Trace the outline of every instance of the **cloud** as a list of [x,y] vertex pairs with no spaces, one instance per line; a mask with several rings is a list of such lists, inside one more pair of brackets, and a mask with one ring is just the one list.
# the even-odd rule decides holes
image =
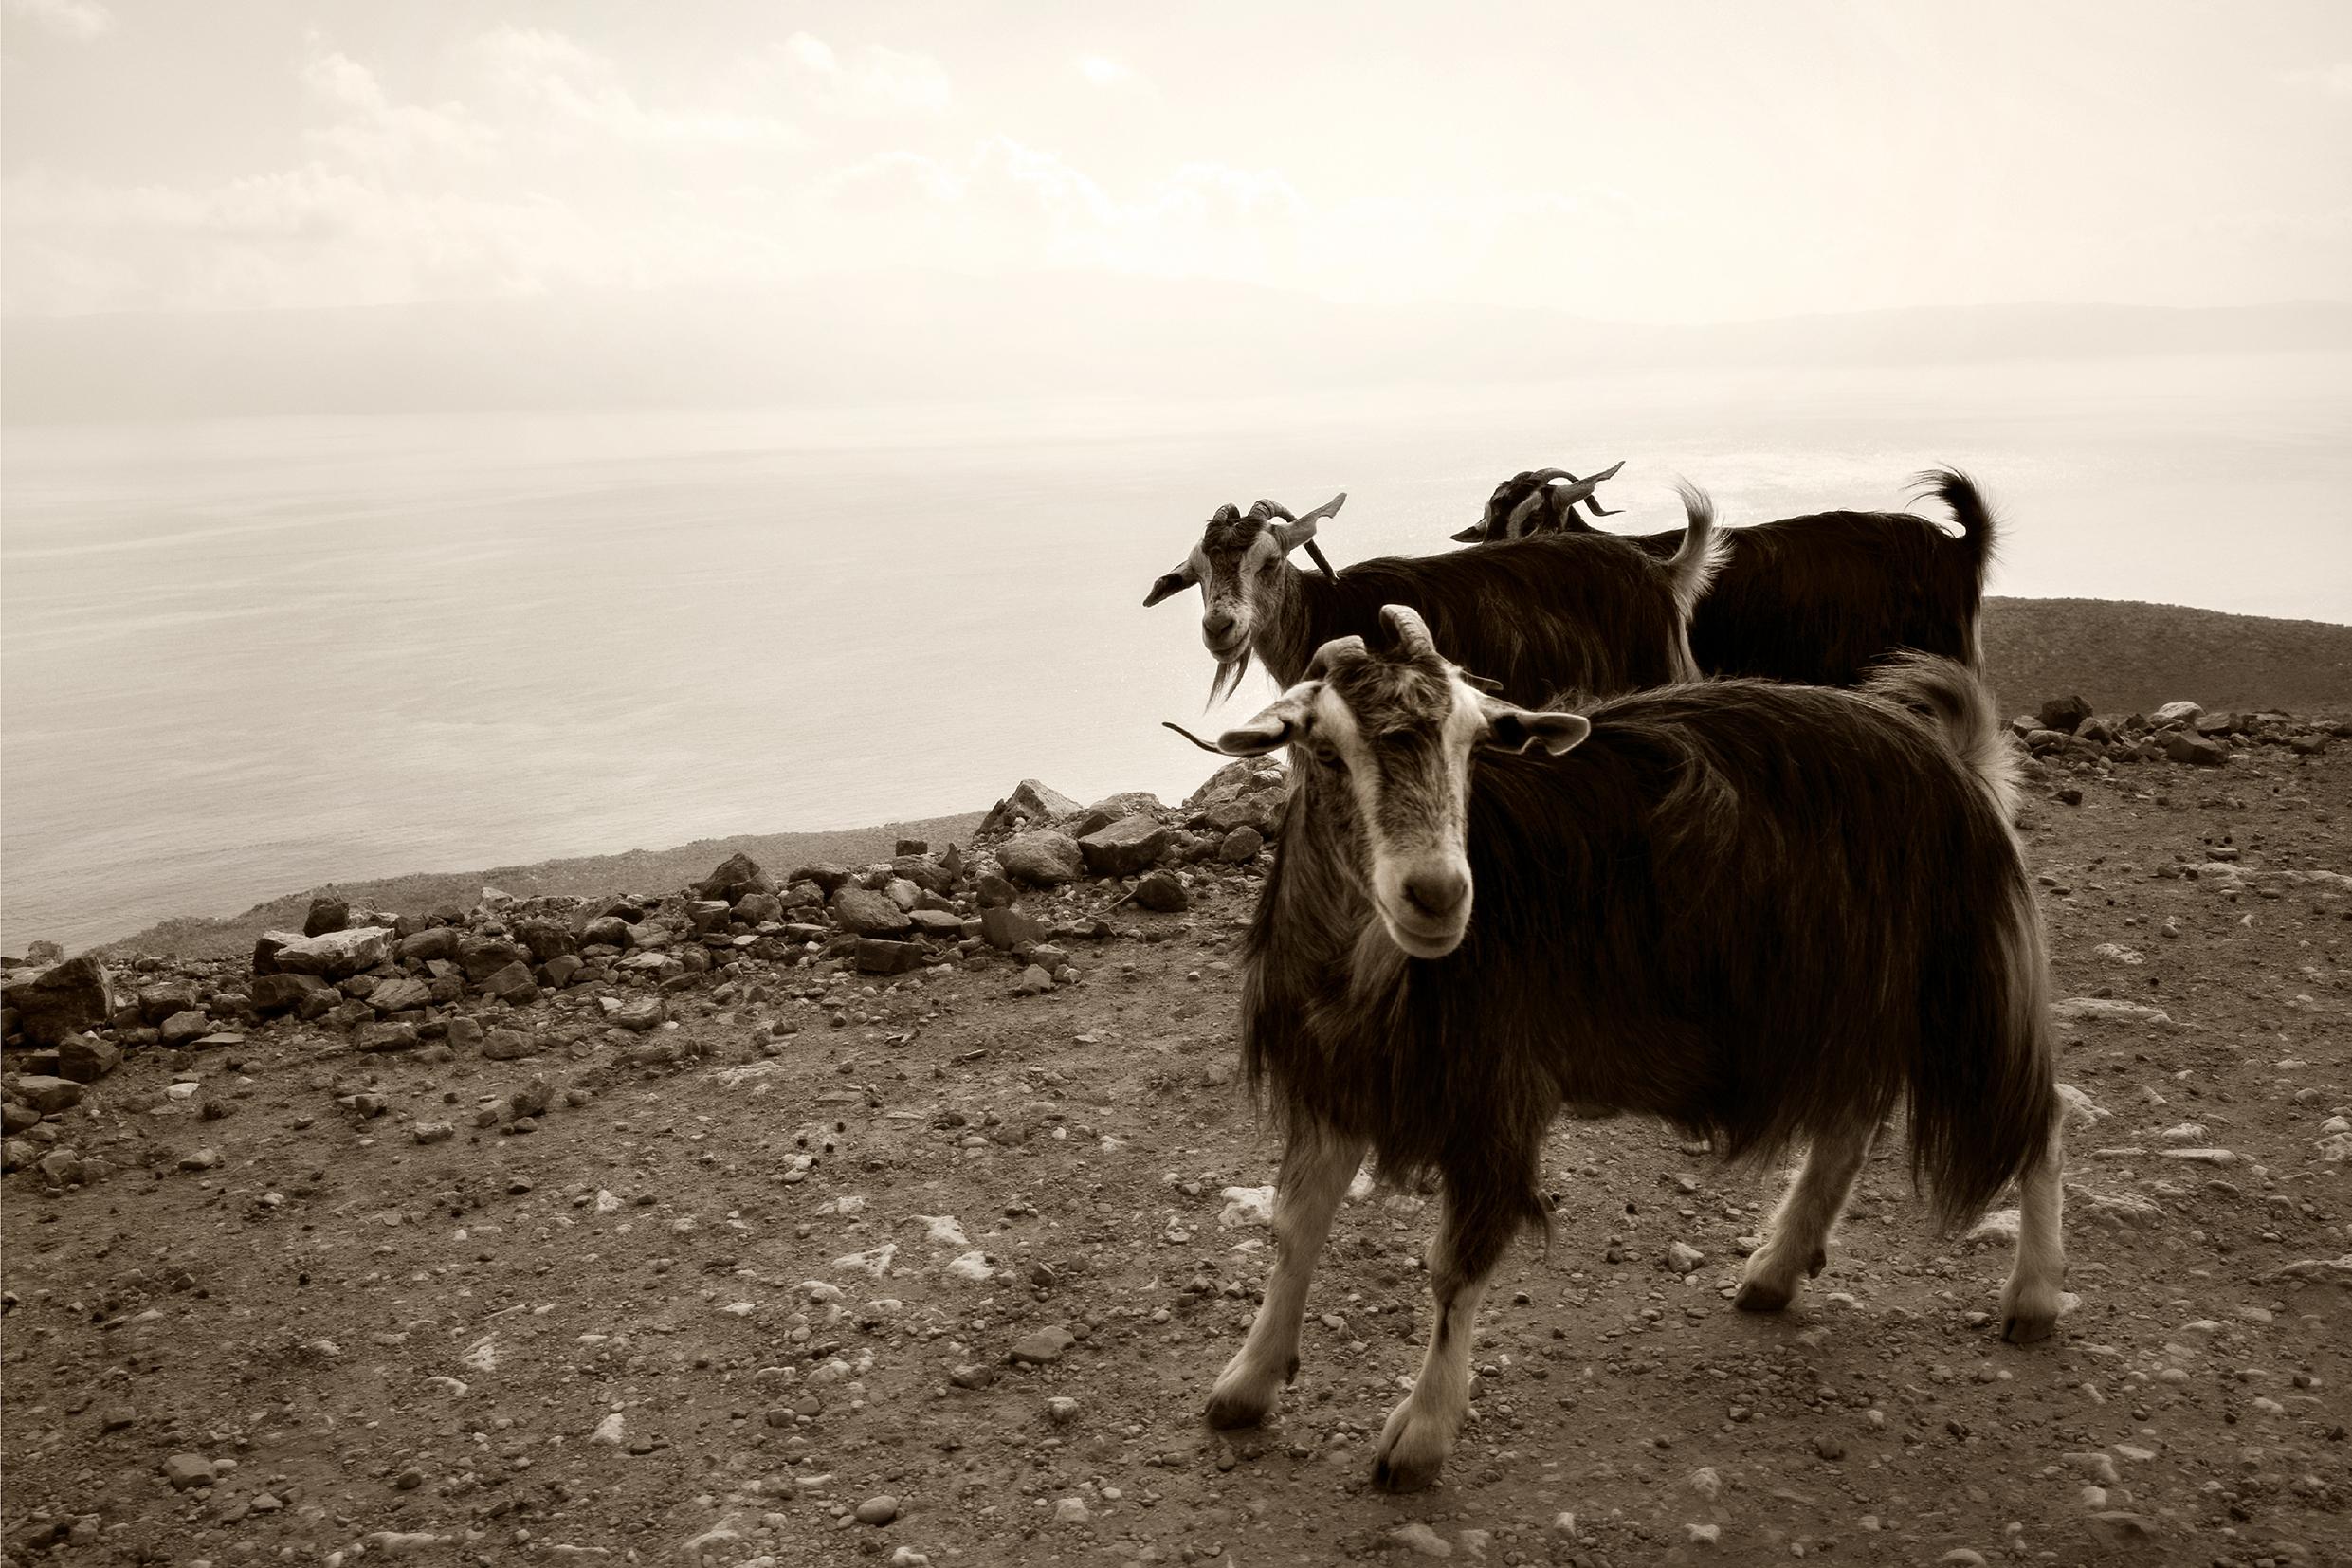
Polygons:
[[1122,63],[1099,55],[1084,56],[1075,62],[1075,68],[1080,76],[1091,85],[1106,89],[1128,85],[1140,80],[1136,72]]
[[110,10],[97,0],[9,0],[9,10],[58,35],[76,42],[91,42],[112,29],[116,20]]
[[829,112],[851,116],[940,115],[948,110],[953,97],[949,76],[939,63],[926,56],[901,52],[878,46],[864,46],[846,60],[828,43],[804,32],[792,35],[773,55],[786,75],[816,87],[818,106]]

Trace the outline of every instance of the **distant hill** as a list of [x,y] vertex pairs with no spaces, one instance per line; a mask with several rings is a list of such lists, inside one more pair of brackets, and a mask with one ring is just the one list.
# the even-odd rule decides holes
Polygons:
[[2144,710],[2171,700],[2192,700],[2214,709],[2269,708],[2301,714],[2352,715],[2352,626],[2233,614],[2193,608],[2134,601],[1994,598],[1987,600],[1982,626],[1983,650],[1991,684],[2008,712],[2026,712],[2051,697],[2078,694],[2103,714]]
[[0,416],[10,422],[769,405],[1089,395],[1154,397],[1378,385],[1521,384],[1579,374],[1675,368],[1906,365],[2217,352],[2325,351],[2352,348],[2352,304],[2321,302],[2205,309],[2040,304],[1901,309],[1695,325],[1612,324],[1542,309],[1443,304],[1350,305],[1249,285],[1068,273],[984,278],[912,270],[762,287],[232,313],[118,314],[0,319]]

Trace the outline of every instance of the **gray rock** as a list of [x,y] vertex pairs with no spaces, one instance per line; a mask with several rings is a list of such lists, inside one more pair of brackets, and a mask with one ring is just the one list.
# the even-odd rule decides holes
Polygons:
[[275,974],[258,976],[251,987],[251,1006],[256,1015],[264,1018],[290,1012],[307,1020],[319,1016],[335,1005],[338,994],[323,980],[310,975]]
[[742,924],[754,925],[781,921],[784,911],[783,902],[775,893],[763,891],[747,893],[740,897],[734,907],[734,918]]
[[412,1135],[415,1142],[421,1145],[429,1145],[448,1140],[454,1136],[456,1129],[454,1123],[447,1121],[425,1122],[421,1121],[412,1126]]
[[2174,732],[2163,741],[2165,756],[2173,762],[2196,766],[2219,766],[2225,763],[2230,754],[2229,748],[2215,741],[2184,732]]
[[11,1139],[41,1123],[43,1115],[30,1105],[15,1099],[9,1099],[0,1108],[0,1132]]
[[1228,864],[1242,865],[1254,858],[1264,848],[1264,836],[1257,828],[1248,826],[1234,828],[1220,843],[1217,853],[1220,860]]
[[641,1032],[655,1030],[667,1019],[665,999],[658,996],[629,1002],[613,1014],[610,1021],[619,1028]]
[[121,1062],[121,1048],[110,1042],[87,1034],[76,1033],[65,1037],[58,1046],[57,1076],[84,1084],[93,1083],[114,1070]]
[[1082,874],[1085,860],[1077,842],[1067,835],[1048,828],[1020,834],[1007,841],[997,852],[1009,877],[1037,885],[1052,885],[1075,880]]
[[450,1018],[447,1024],[446,1043],[455,1051],[463,1051],[484,1043],[484,1027],[476,1019],[462,1016]]
[[440,926],[410,934],[397,943],[398,956],[404,960],[433,961],[455,961],[459,957],[464,934],[455,927]]
[[196,1010],[191,1010],[173,1014],[163,1022],[159,1030],[162,1043],[168,1047],[182,1047],[209,1032],[210,1029],[210,1020],[206,1012]]
[[579,944],[578,939],[566,923],[551,919],[538,918],[522,921],[517,928],[517,940],[533,960],[543,964],[558,957],[574,954]]
[[388,1013],[422,1009],[431,1002],[430,988],[424,982],[411,976],[402,975],[378,981],[366,997],[370,1006],[379,1012]]
[[342,896],[330,892],[315,895],[306,916],[302,931],[304,937],[313,938],[345,930],[350,924],[350,905]]
[[141,1024],[155,1027],[173,1013],[198,1007],[194,987],[184,981],[147,986],[138,992],[134,1005]]
[[540,1048],[542,1042],[535,1035],[517,1030],[501,1029],[489,1030],[482,1045],[481,1053],[487,1060],[514,1060],[532,1054]]
[[313,938],[286,937],[272,956],[275,973],[314,975],[330,980],[345,978],[384,962],[389,953],[392,934],[388,928],[371,926],[348,929]]
[[582,929],[581,938],[584,945],[601,945],[625,949],[632,944],[635,927],[618,916],[605,915],[590,920]]
[[1048,932],[1043,921],[1010,907],[983,908],[979,916],[982,936],[992,946],[1007,950],[1042,940]]
[[1050,973],[1041,966],[1031,964],[1026,968],[1012,987],[1012,994],[1016,996],[1026,996],[1043,994],[1053,989],[1053,978]]
[[413,1049],[421,1041],[414,1025],[379,1021],[363,1025],[354,1038],[354,1048],[361,1052],[379,1053]]
[[995,870],[983,870],[975,879],[975,884],[977,901],[982,909],[1010,905],[1017,899],[1018,892],[1012,883]]
[[851,957],[854,966],[863,973],[893,975],[908,972],[921,966],[927,952],[921,944],[862,937],[856,939]]
[[176,1491],[212,1485],[214,1470],[211,1462],[199,1455],[189,1453],[175,1453],[165,1459],[162,1468],[163,1476]]
[[462,940],[459,959],[466,978],[471,983],[480,984],[509,966],[524,960],[527,954],[519,944],[502,939],[472,936]]
[[46,1184],[56,1188],[64,1188],[85,1180],[84,1163],[77,1152],[69,1148],[56,1148],[42,1157],[37,1165]]
[[1129,876],[1139,874],[1156,865],[1168,846],[1169,830],[1150,816],[1140,814],[1126,816],[1078,841],[1088,871],[1097,876]]
[[45,1116],[77,1105],[83,1095],[83,1084],[64,1077],[27,1074],[17,1077],[11,1092]]
[[843,931],[861,937],[895,937],[912,929],[908,914],[884,893],[851,886],[842,886],[831,896],[830,907],[836,922]]
[[484,994],[517,1006],[526,1005],[538,999],[538,990],[537,980],[525,963],[520,960],[510,962],[483,979],[480,987]]
[[696,886],[695,891],[704,899],[722,899],[732,903],[747,894],[775,892],[775,883],[749,856],[738,852],[727,858]]
[[896,1497],[886,1494],[883,1494],[864,1500],[855,1507],[854,1516],[859,1522],[872,1526],[886,1525],[899,1516],[900,1504]]
[[816,885],[824,895],[830,896],[849,881],[851,874],[849,870],[834,864],[818,862],[805,864],[794,870],[787,880],[788,884],[811,883]]
[[1134,901],[1143,908],[1157,912],[1169,913],[1180,912],[1189,906],[1190,897],[1181,881],[1172,873],[1158,869],[1142,877],[1136,887]]
[[929,937],[950,939],[961,937],[963,929],[963,917],[951,910],[920,908],[909,912],[909,919],[916,932]]
[[65,1035],[104,1024],[113,1012],[113,998],[107,972],[93,956],[83,954],[7,984],[0,992],[0,1003],[14,1013],[17,1030],[33,1046],[55,1047]]
[[2072,734],[2083,721],[2093,714],[2090,705],[2079,696],[2067,696],[2047,701],[2040,705],[2036,716],[2044,727],[2067,735]]
[[2150,721],[2157,725],[2192,722],[2203,713],[2202,704],[2190,701],[2178,701],[2162,704],[2150,715]]
[[1010,1359],[1017,1364],[1041,1365],[1056,1362],[1076,1341],[1075,1337],[1066,1328],[1054,1325],[1033,1331],[1018,1339],[1010,1349]]
[[2078,997],[2061,1000],[2051,1005],[2051,1016],[2055,1020],[2068,1023],[2089,1021],[2108,1023],[2132,1023],[2169,1028],[2173,1020],[2163,1011],[2147,1005],[2106,998]]

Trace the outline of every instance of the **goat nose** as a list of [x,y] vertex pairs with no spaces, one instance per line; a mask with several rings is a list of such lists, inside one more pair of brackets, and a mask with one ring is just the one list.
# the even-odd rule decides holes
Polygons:
[[1204,631],[1212,637],[1222,639],[1230,635],[1235,625],[1235,617],[1229,611],[1219,611],[1204,616],[1202,624]]
[[1403,890],[1408,901],[1419,913],[1433,917],[1446,917],[1458,909],[1468,894],[1470,879],[1459,868],[1447,867],[1417,872],[1406,878]]

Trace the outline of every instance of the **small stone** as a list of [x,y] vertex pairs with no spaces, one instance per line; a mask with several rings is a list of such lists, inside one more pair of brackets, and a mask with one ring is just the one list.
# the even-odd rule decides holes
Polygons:
[[648,1031],[661,1026],[667,1019],[667,1009],[665,997],[658,995],[626,1003],[611,1014],[610,1021],[616,1027],[639,1032]]
[[420,1037],[414,1026],[409,1024],[382,1021],[363,1025],[354,1038],[354,1048],[363,1052],[388,1052],[413,1049],[420,1042]]
[[1044,922],[1010,907],[983,907],[979,916],[982,937],[994,947],[1009,950],[1042,940],[1048,932]]
[[120,1064],[121,1048],[110,1042],[82,1032],[66,1035],[58,1045],[57,1076],[83,1084],[93,1083],[110,1073]]
[[899,941],[862,937],[857,939],[852,952],[852,960],[856,968],[863,973],[887,975],[907,973],[921,966],[927,956],[927,950],[920,942]]
[[186,1490],[196,1486],[211,1485],[216,1476],[211,1462],[200,1455],[183,1452],[171,1455],[163,1463],[162,1473],[175,1490]]
[[24,1075],[17,1078],[11,1086],[11,1092],[43,1115],[63,1111],[79,1103],[83,1094],[83,1085],[66,1078],[47,1075]]
[[1389,1534],[1392,1542],[1418,1555],[1439,1559],[1450,1559],[1453,1554],[1453,1546],[1426,1523],[1415,1521],[1398,1526]]
[[1074,1398],[1067,1396],[1053,1396],[1047,1401],[1046,1409],[1049,1420],[1058,1425],[1066,1424],[1076,1417],[1080,1409],[1079,1402]]
[[1687,1522],[1685,1526],[1687,1541],[1693,1544],[1714,1547],[1720,1543],[1721,1526],[1710,1522]]
[[1063,1523],[1083,1523],[1088,1522],[1090,1514],[1084,1500],[1075,1496],[1068,1496],[1058,1500],[1054,1509],[1055,1522]]
[[2108,1510],[2090,1514],[2087,1522],[2093,1535],[2110,1548],[2144,1547],[2158,1539],[2159,1532],[2154,1522],[2143,1515],[2121,1510]]
[[1137,875],[1155,866],[1164,852],[1169,841],[1169,830],[1147,814],[1127,815],[1078,841],[1088,872],[1098,877]]
[[1009,877],[1037,885],[1053,885],[1078,879],[1084,868],[1085,857],[1077,842],[1066,834],[1048,829],[1022,833],[1007,841],[998,850],[999,858]]
[[859,1522],[872,1526],[887,1525],[899,1517],[900,1504],[896,1496],[882,1494],[867,1499],[858,1504],[855,1510],[855,1517]]
[[518,1030],[501,1029],[488,1031],[482,1044],[481,1054],[486,1060],[514,1060],[532,1054],[540,1049],[543,1042],[537,1036]]
[[1669,1268],[1677,1274],[1689,1274],[1705,1263],[1706,1254],[1682,1241],[1675,1241],[1667,1248],[1666,1261]]
[[1011,1358],[1015,1364],[1042,1365],[1054,1363],[1076,1342],[1075,1338],[1068,1330],[1058,1325],[1040,1329],[1024,1336],[1015,1341],[1010,1352]]
[[428,1122],[420,1121],[412,1126],[412,1135],[417,1144],[424,1145],[434,1144],[447,1140],[454,1136],[456,1129],[453,1123],[446,1121]]
[[1040,965],[1031,964],[1027,967],[1012,987],[1012,994],[1016,996],[1027,996],[1044,994],[1052,990],[1054,985],[1052,975]]
[[906,932],[912,927],[907,913],[886,894],[867,889],[845,885],[832,896],[830,906],[836,922],[843,931],[861,937],[894,937]]
[[1245,825],[1233,829],[1220,843],[1217,852],[1219,860],[1227,864],[1243,865],[1253,859],[1263,849],[1264,836],[1256,827]]
[[2183,730],[2167,736],[2162,742],[2166,757],[2175,762],[2196,766],[2220,766],[2226,762],[2230,755],[2229,747]]

